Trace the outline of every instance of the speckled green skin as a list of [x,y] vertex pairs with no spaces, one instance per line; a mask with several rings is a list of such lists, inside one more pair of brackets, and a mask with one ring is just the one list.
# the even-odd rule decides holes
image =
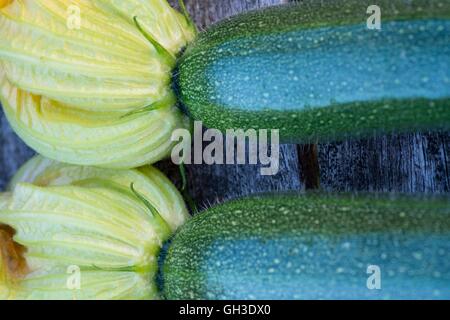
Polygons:
[[[435,299],[450,299],[450,212],[450,198],[422,198],[356,195],[283,194],[248,198],[219,205],[196,216],[178,232],[170,244],[162,269],[164,295],[169,299]],[[369,265],[380,266],[382,290],[369,290],[366,283],[368,278],[367,269]]]
[[[450,127],[450,55],[445,45],[450,39],[446,28],[442,34],[422,35],[423,39],[410,39],[399,45],[397,38],[391,36],[412,22],[423,21],[448,21],[450,17],[450,2],[442,0],[421,1],[383,0],[376,2],[382,9],[382,31],[366,30],[367,8],[374,1],[347,0],[343,1],[303,1],[299,4],[286,5],[240,15],[220,23],[200,35],[198,39],[188,47],[178,66],[174,80],[177,93],[187,112],[192,118],[203,121],[207,127],[223,130],[238,128],[247,129],[251,128],[280,129],[282,142],[310,142],[336,140],[350,137],[370,135],[374,133],[399,132],[426,129],[446,129]],[[319,46],[319,50],[307,42],[308,50],[315,49],[319,57],[340,46],[340,37],[344,50],[319,62],[323,78],[323,90],[317,85],[314,94],[324,94],[323,98],[316,107],[313,99],[309,103],[307,92],[299,92],[309,87],[307,80],[298,87],[291,85],[294,75],[302,81],[308,77],[322,77],[314,74],[315,66],[311,66],[310,74],[303,74],[303,66],[297,66],[294,74],[289,74],[290,67],[302,59],[305,48],[293,49],[292,32],[301,38],[302,32],[312,32],[309,36]],[[361,73],[349,74],[348,80],[354,79],[355,90],[349,90],[346,96],[340,100],[337,83],[327,83],[325,73],[333,74],[334,66],[345,58],[339,55],[351,50],[353,45],[361,51],[349,52],[351,64],[353,54],[356,61],[361,62]],[[369,88],[362,87],[367,75],[377,71],[378,62],[383,63],[382,69],[389,65],[393,70],[385,71],[379,83],[372,79]],[[292,89],[277,96],[267,96],[267,103],[259,94],[267,86]],[[424,51],[421,56],[431,58],[414,63],[416,57],[408,51],[416,42]],[[366,53],[379,60],[373,65],[362,63]],[[413,78],[405,74],[404,70],[415,70],[427,76]],[[352,38],[350,46],[344,29],[348,27],[359,35]],[[418,29],[424,27],[417,25],[404,39],[412,36],[421,37]],[[229,60],[238,58],[246,59],[245,71],[239,61],[227,66]],[[402,61],[399,53],[403,50],[407,51],[407,61]],[[402,81],[398,89],[393,88],[398,75]],[[326,31],[325,40],[321,39],[323,33],[313,33],[321,28]],[[243,81],[238,75],[248,74],[249,82]],[[267,64],[262,66],[260,58],[274,57],[264,60]],[[424,32],[431,31],[436,26],[427,26]],[[286,78],[272,76],[282,74],[284,69]],[[292,105],[292,99],[298,99],[298,105]],[[404,23],[397,27],[388,23]],[[428,84],[421,84],[419,80],[424,79]],[[372,90],[381,94],[369,95]],[[395,71],[397,65],[404,69]],[[232,83],[234,73],[237,83]],[[229,93],[227,97],[220,97],[224,93]],[[226,74],[221,68],[228,67]],[[243,91],[232,97],[237,90]]]

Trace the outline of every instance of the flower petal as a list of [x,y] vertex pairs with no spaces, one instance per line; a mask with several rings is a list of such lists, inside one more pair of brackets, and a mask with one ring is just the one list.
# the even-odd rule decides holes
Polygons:
[[[25,247],[26,272],[24,277],[12,279],[9,275],[3,254],[4,247],[0,247],[0,299],[151,299],[158,298],[155,278],[158,267],[158,255],[163,244],[180,225],[189,217],[182,198],[176,189],[164,175],[150,166],[133,170],[113,170],[67,165],[37,155],[21,168],[11,182],[8,193],[0,193],[0,224],[14,229],[13,241]],[[156,215],[130,188],[130,183],[157,211]],[[79,287],[74,288],[71,280],[77,276]]]
[[195,30],[189,24],[185,17],[171,7],[166,0],[129,0],[125,1],[121,0],[94,0],[94,2],[112,14],[119,14],[133,24],[133,18],[136,17],[142,22],[143,29],[150,34],[165,48],[174,55],[178,53],[188,42],[192,41],[195,35]]
[[[171,74],[171,66],[165,64],[159,53],[145,38],[135,26],[118,14],[113,14],[95,5],[92,1],[80,0],[65,1],[61,0],[48,1],[44,0],[17,0],[0,11],[0,57],[4,62],[4,66],[8,79],[15,85],[34,94],[42,95],[59,102],[76,106],[81,109],[94,110],[130,110],[151,104],[166,96],[169,89]],[[146,26],[152,25],[152,31],[159,40],[167,36],[165,43],[170,45],[171,50],[179,50],[186,42],[186,38],[181,36],[180,15],[175,12],[164,1],[153,6],[146,4],[142,22]],[[69,22],[73,15],[80,23],[80,28],[69,28]],[[167,15],[161,15],[161,19],[154,20],[156,12],[170,8]],[[78,8],[75,13],[71,13],[71,8]],[[129,6],[132,2],[124,1]]]
[[178,191],[168,179],[158,170],[151,166],[146,166],[139,169],[129,170],[115,170],[78,166],[61,163],[47,159],[41,156],[36,156],[24,165],[17,173],[12,180],[9,186],[11,192],[20,183],[25,182],[40,186],[57,186],[78,185],[84,181],[95,178],[98,179],[104,179],[118,184],[124,188],[129,188],[132,182],[139,192],[154,205],[164,219],[174,231],[184,224],[189,216],[185,205],[183,199]]
[[92,165],[113,168],[130,168],[156,162],[168,156],[174,144],[171,140],[172,132],[178,128],[185,128],[189,126],[189,120],[178,110],[170,104],[149,112],[126,116],[119,113],[88,112],[69,107],[46,98],[28,93],[15,87],[3,76],[0,67],[0,99],[9,122],[18,135],[32,148],[47,157],[64,162],[82,165]]

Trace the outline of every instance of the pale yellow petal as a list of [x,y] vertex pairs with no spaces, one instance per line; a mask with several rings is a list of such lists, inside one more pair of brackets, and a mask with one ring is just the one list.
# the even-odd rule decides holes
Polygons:
[[174,232],[182,225],[183,225],[189,216],[182,197],[174,185],[158,170],[151,166],[146,166],[139,169],[127,170],[115,170],[78,166],[61,163],[47,159],[41,156],[36,156],[24,165],[17,173],[12,180],[9,186],[9,190],[14,190],[18,183],[24,182],[31,183],[38,186],[55,186],[76,185],[85,180],[96,178],[108,180],[118,184],[124,188],[129,188],[132,182],[136,189],[152,203]]
[[[132,192],[113,183],[100,181],[98,186],[73,186],[39,187],[28,184],[19,183],[14,189],[8,205],[0,210],[0,223],[10,226],[16,231],[14,240],[28,249],[25,255],[30,272],[13,287],[5,280],[0,281],[1,285],[7,287],[13,299],[65,299],[69,298],[92,299],[114,299],[125,298],[132,299],[157,298],[157,292],[154,280],[158,267],[157,258],[162,245],[172,233],[162,221],[148,215],[148,208]],[[71,275],[68,271],[72,267],[79,269],[81,278],[79,290],[67,287],[67,282]]]
[[[120,110],[138,108],[151,104],[166,95],[170,84],[172,66],[167,65],[153,46],[140,32],[136,26],[118,14],[114,14],[86,0],[52,0],[17,0],[0,11],[0,57],[4,62],[4,66],[8,79],[15,85],[31,93],[45,96],[56,101],[89,110]],[[179,50],[186,42],[180,23],[184,18],[170,8],[165,1],[154,5],[146,5],[142,20],[143,26],[154,25],[155,37],[164,38],[173,50]],[[71,8],[78,8],[80,28],[70,28],[69,23],[72,16]],[[167,16],[161,13],[161,19],[155,20],[155,15],[167,9]]]
[[188,42],[192,41],[195,35],[195,31],[184,16],[172,8],[170,6],[166,0],[129,0],[125,1],[121,0],[94,0],[94,2],[112,14],[118,14],[127,19],[129,23],[134,24],[133,18],[136,17],[142,25],[146,32],[152,35],[154,39],[175,56]]
[[63,162],[81,165],[91,165],[112,168],[131,168],[154,163],[168,156],[174,144],[171,140],[172,133],[175,129],[189,126],[189,120],[178,110],[170,104],[149,112],[126,116],[121,113],[107,113],[82,111],[39,96],[28,93],[15,87],[3,76],[0,68],[0,100],[3,106],[5,114],[14,130],[30,147],[47,157]]

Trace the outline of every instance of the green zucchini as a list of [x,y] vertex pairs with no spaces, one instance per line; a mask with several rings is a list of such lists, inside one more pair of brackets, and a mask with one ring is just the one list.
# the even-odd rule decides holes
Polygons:
[[381,30],[370,30],[366,24],[370,15],[366,12],[373,1],[359,0],[331,1],[306,1],[243,14],[219,23],[200,35],[187,49],[180,61],[174,77],[175,87],[184,109],[194,120],[201,120],[207,127],[221,129],[279,129],[282,142],[310,142],[333,140],[379,133],[431,129],[448,129],[450,125],[450,2],[441,0],[382,0],[375,2],[381,8]]
[[173,238],[161,262],[162,291],[167,299],[378,299],[450,299],[450,203],[448,198],[424,198],[353,195],[282,194],[248,198],[220,205],[194,217]]

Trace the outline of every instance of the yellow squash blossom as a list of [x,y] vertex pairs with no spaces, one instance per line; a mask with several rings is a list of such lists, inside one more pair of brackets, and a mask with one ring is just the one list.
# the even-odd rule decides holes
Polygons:
[[92,165],[110,168],[131,168],[155,162],[167,156],[173,145],[170,139],[174,129],[191,125],[175,106],[176,100],[170,86],[176,55],[195,36],[195,31],[188,18],[171,8],[165,0],[1,0],[0,9],[0,99],[7,117],[14,129],[25,142],[41,154],[56,160],[73,164]]
[[[139,169],[115,170],[84,167],[62,164],[39,156],[29,161],[17,174],[10,185],[8,193],[0,194],[0,235],[4,240],[0,241],[0,299],[158,299],[156,276],[158,266],[158,256],[162,245],[189,217],[181,196],[169,180],[157,170],[149,166]],[[15,234],[4,232],[6,224]]]

